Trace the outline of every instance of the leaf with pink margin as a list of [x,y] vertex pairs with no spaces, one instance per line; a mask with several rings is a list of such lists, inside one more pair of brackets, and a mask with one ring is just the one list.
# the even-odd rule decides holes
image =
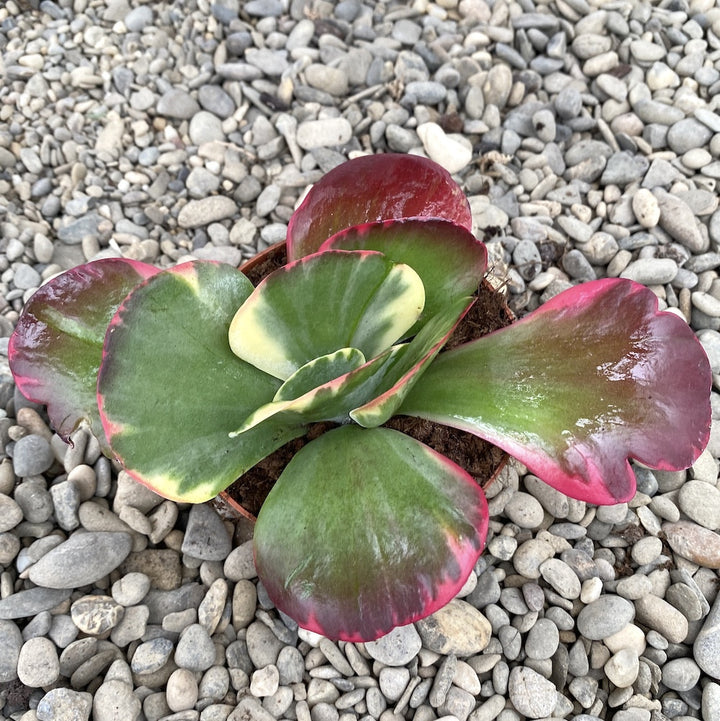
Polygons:
[[356,226],[340,232],[330,238],[321,245],[320,252],[331,249],[346,250],[377,250],[394,262],[408,265],[421,277],[425,291],[425,305],[420,319],[407,335],[414,335],[425,320],[436,315],[454,299],[475,294],[487,267],[487,251],[484,243],[479,241],[464,227],[444,220],[416,218],[410,219],[384,221]]
[[288,223],[287,243],[288,259],[292,261],[316,252],[327,238],[342,230],[356,225],[385,220],[416,217],[441,218],[471,230],[472,218],[468,201],[462,190],[445,169],[433,161],[419,156],[390,153],[358,157],[338,165],[312,187]]
[[693,464],[709,440],[711,373],[707,357],[690,327],[673,313],[658,312],[657,299],[649,289],[630,281],[604,278],[566,290],[515,324],[440,355],[412,390],[398,412],[425,418],[466,430],[491,441],[519,459],[537,476],[568,496],[596,504],[613,504],[631,499],[635,491],[635,478],[627,458],[633,458],[652,468],[677,471]]
[[235,439],[229,436],[253,410],[274,398],[281,382],[234,356],[226,338],[232,314],[254,289],[243,273],[228,265],[194,260],[160,273],[135,289],[120,307],[108,329],[98,381],[98,401],[103,425],[115,456],[133,477],[169,499],[198,503],[210,499],[256,463],[288,441],[304,433],[303,425],[269,422]]
[[446,604],[461,589],[484,546],[488,525],[488,509],[483,493],[469,474],[447,459],[411,437],[386,428],[364,429],[354,426],[344,426],[328,432],[303,447],[286,468],[261,508],[254,534],[255,558],[259,577],[275,605],[306,628],[331,638],[357,642],[373,640],[395,628],[425,617]]
[[34,402],[46,404],[51,425],[66,442],[81,422],[85,421],[106,450],[107,444],[99,417],[96,398],[97,375],[102,356],[102,347],[107,327],[121,302],[142,281],[158,272],[153,266],[135,261],[118,258],[95,261],[75,267],[50,280],[35,292],[24,307],[10,340],[8,352],[10,365],[17,387],[23,395]]

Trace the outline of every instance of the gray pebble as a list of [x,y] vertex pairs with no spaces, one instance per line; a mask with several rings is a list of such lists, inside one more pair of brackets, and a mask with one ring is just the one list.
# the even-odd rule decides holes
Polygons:
[[17,662],[17,676],[21,683],[32,688],[37,688],[51,686],[57,681],[60,675],[60,666],[56,648],[50,639],[43,637],[35,637],[26,641],[20,650]]
[[366,643],[365,648],[371,657],[388,666],[403,666],[411,661],[418,653],[422,645],[422,641],[414,626],[412,624],[398,627],[376,641]]
[[21,477],[39,475],[48,470],[55,460],[52,449],[46,439],[37,435],[29,434],[16,441],[13,451],[13,466],[16,476]]
[[679,658],[668,661],[662,669],[662,682],[670,689],[681,692],[685,692],[690,690],[696,686],[701,675],[701,671],[697,664],[690,658]]
[[671,125],[668,132],[667,139],[669,147],[676,153],[680,155],[692,149],[704,146],[712,137],[713,131],[706,125],[693,118],[685,118]]
[[576,280],[584,281],[595,280],[596,276],[595,272],[585,256],[580,250],[574,249],[564,255],[562,261],[563,267],[570,277]]
[[30,568],[30,579],[38,585],[48,588],[69,589],[83,586],[94,582],[102,578],[120,565],[130,552],[132,545],[132,538],[127,533],[101,532],[74,533],[68,540],[55,547]]
[[0,493],[0,532],[4,532],[9,531],[19,524],[23,519],[23,510],[14,499],[4,493]]
[[556,626],[550,619],[544,618],[539,618],[529,632],[525,644],[525,652],[529,658],[538,659],[546,659],[551,658],[557,650],[559,643],[559,632]]
[[155,638],[137,646],[131,660],[131,668],[133,673],[142,674],[147,674],[155,672],[164,666],[172,654],[174,647],[172,641],[167,638]]
[[17,664],[21,648],[23,644],[23,638],[19,628],[16,624],[9,620],[0,620],[0,648],[4,649],[0,657],[0,683],[6,683],[17,679]]
[[564,598],[571,599],[575,599],[580,596],[581,584],[578,577],[568,564],[559,559],[551,558],[542,563],[539,568],[542,577]]
[[557,702],[557,692],[553,683],[530,668],[522,666],[516,666],[510,673],[508,688],[510,700],[517,711],[526,717],[534,719],[551,716]]
[[140,6],[130,11],[124,18],[124,24],[129,32],[140,32],[148,25],[152,23],[153,19],[153,10],[148,6]]
[[714,530],[720,528],[720,492],[714,485],[701,481],[689,481],[682,486],[678,494],[678,504],[681,510],[692,520],[706,528]]
[[389,666],[380,670],[378,678],[379,687],[383,695],[388,702],[393,703],[397,701],[403,693],[409,682],[410,678],[410,673],[408,669],[403,667],[395,667]]
[[120,680],[106,680],[98,687],[93,699],[93,721],[118,721],[125,718],[129,721],[136,721],[139,717],[142,709],[140,699],[134,694],[132,685]]
[[693,656],[695,661],[701,669],[711,676],[717,679],[720,666],[720,594],[716,599],[710,612],[705,619],[693,645]]
[[188,131],[191,142],[195,145],[200,145],[215,141],[225,141],[225,134],[222,128],[222,122],[219,117],[210,112],[204,110],[200,110],[191,117]]
[[635,611],[632,603],[625,599],[614,595],[604,595],[582,608],[577,619],[577,627],[581,634],[590,640],[601,640],[621,630],[634,619]]
[[676,262],[669,258],[641,258],[630,263],[619,276],[646,285],[657,285],[671,282],[677,274],[678,268]]
[[156,111],[159,115],[180,120],[188,120],[201,110],[197,101],[190,95],[186,92],[178,88],[171,88],[161,96],[157,104]]
[[208,504],[196,504],[191,507],[186,530],[182,545],[182,552],[194,558],[210,561],[223,561],[229,554],[232,547],[230,538],[222,520],[214,510]]
[[205,671],[214,664],[216,655],[214,643],[207,632],[200,624],[192,624],[184,630],[177,644],[174,658],[179,667],[194,671]]
[[608,160],[604,170],[600,179],[600,183],[604,185],[609,185],[613,184],[623,187],[632,182],[642,179],[649,167],[649,161],[643,156],[634,155],[627,151],[621,151],[612,155]]
[[247,643],[247,652],[249,656],[256,668],[262,668],[268,665],[273,664],[277,665],[278,657],[284,645],[275,635],[270,628],[264,624],[259,622],[253,622],[247,629],[246,637]]
[[660,226],[693,253],[702,253],[708,250],[707,244],[698,227],[692,210],[684,201],[672,194],[659,190],[656,194],[661,213],[660,218]]
[[198,90],[198,102],[203,109],[222,119],[225,119],[234,114],[236,108],[235,103],[231,97],[219,85],[203,85]]
[[300,124],[297,130],[297,142],[300,147],[306,150],[312,150],[318,148],[340,146],[348,142],[352,136],[352,125],[344,118],[330,118],[326,119],[307,121]]
[[518,491],[513,494],[505,507],[503,512],[510,520],[521,528],[530,529],[539,527],[544,518],[544,511],[539,501],[529,494]]
[[38,721],[89,721],[92,710],[93,698],[90,693],[78,691],[68,688],[61,687],[49,690],[38,703],[36,711]]

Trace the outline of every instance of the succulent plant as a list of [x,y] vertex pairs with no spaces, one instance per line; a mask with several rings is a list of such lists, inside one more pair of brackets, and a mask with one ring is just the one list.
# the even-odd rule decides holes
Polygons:
[[684,320],[659,308],[651,290],[627,280],[604,279],[572,287],[509,326],[447,351],[442,348],[472,305],[487,268],[486,246],[472,235],[471,210],[460,188],[442,168],[423,158],[391,154],[358,158],[338,166],[313,187],[290,221],[287,242],[288,263],[254,286],[241,271],[226,265],[195,260],[163,271],[125,259],[100,260],[72,269],[48,282],[27,303],[10,342],[11,367],[22,394],[45,405],[56,431],[66,439],[80,423],[88,423],[108,454],[138,480],[172,500],[206,502],[273,451],[322,420],[338,424],[303,447],[285,468],[259,513],[254,538],[257,572],[274,604],[302,626],[334,638],[367,641],[438,610],[460,590],[483,549],[488,526],[488,506],[479,485],[463,468],[411,437],[383,425],[394,415],[416,416],[476,434],[515,456],[540,478],[566,495],[600,505],[630,500],[636,489],[630,458],[660,470],[691,466],[709,440],[711,371],[702,347]]

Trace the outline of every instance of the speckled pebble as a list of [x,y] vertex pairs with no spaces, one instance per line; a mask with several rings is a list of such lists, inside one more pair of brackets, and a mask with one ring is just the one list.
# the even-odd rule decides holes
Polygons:
[[27,640],[20,650],[17,662],[17,676],[21,683],[32,688],[51,687],[58,679],[60,675],[60,665],[56,647],[50,639],[41,636]]
[[371,657],[388,666],[403,666],[411,661],[418,653],[422,645],[421,637],[413,625],[399,626],[376,641],[372,641],[365,644],[365,648]]
[[522,666],[516,666],[510,673],[508,688],[509,697],[515,709],[521,714],[528,718],[535,719],[551,716],[557,702],[557,692],[554,684],[530,668]]
[[204,671],[211,667],[215,661],[215,645],[204,627],[198,624],[192,624],[184,630],[177,644],[174,658],[179,667],[194,671]]

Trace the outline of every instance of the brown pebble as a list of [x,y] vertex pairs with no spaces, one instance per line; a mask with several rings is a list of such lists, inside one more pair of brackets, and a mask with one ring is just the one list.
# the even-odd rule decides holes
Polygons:
[[720,569],[720,534],[689,521],[679,521],[675,523],[665,523],[662,527],[667,537],[668,542],[673,551],[682,557],[691,561],[700,566],[711,569]]

